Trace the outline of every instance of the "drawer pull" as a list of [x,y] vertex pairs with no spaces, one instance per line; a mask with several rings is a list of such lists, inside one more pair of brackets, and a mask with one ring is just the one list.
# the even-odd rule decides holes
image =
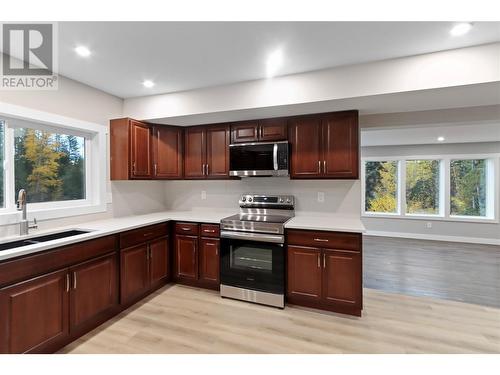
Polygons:
[[318,268],[321,268],[321,265],[320,260],[321,256],[319,253],[317,257]]
[[181,229],[184,231],[189,231],[192,229],[188,227],[182,227]]
[[148,233],[143,234],[143,237],[147,237],[153,235],[153,233],[152,232],[148,232]]
[[314,241],[321,242],[327,242],[330,240],[326,239],[314,238]]
[[207,243],[204,245],[209,246],[217,246],[213,243]]
[[66,275],[66,292],[69,292],[70,288],[70,276],[68,272]]
[[204,232],[209,233],[215,233],[215,230],[204,229]]

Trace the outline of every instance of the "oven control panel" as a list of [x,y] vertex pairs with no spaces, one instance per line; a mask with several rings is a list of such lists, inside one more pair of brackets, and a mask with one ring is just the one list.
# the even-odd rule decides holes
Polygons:
[[240,207],[253,207],[270,208],[277,207],[294,209],[294,196],[290,195],[272,195],[250,194],[245,194],[240,197],[239,203]]

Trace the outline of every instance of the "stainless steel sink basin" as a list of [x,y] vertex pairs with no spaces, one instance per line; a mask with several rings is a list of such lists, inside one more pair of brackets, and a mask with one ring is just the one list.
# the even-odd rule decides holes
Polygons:
[[54,240],[69,237],[87,233],[91,231],[81,230],[69,230],[66,231],[49,234],[37,236],[21,240],[13,241],[2,244],[0,244],[0,251],[12,249],[35,244]]

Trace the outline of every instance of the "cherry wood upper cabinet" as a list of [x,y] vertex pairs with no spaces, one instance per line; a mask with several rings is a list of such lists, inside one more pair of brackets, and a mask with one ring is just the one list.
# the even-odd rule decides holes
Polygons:
[[330,178],[339,178],[358,179],[359,175],[359,129],[357,112],[350,111],[325,116],[322,120],[323,156],[323,176]]
[[142,123],[134,120],[130,120],[131,136],[131,164],[132,162],[131,178],[136,179],[147,179],[152,177],[152,152],[151,127],[147,124]]
[[71,292],[70,293],[70,330],[78,329],[87,323],[93,321],[97,316],[106,312],[115,307],[118,303],[118,259],[116,254],[112,254],[79,265],[70,269]]
[[68,335],[69,331],[69,313],[68,309],[69,279],[68,268],[7,287],[0,290],[0,316],[2,321],[0,325],[0,353],[14,353],[37,352]]
[[155,125],[153,128],[153,171],[155,179],[181,179],[183,176],[183,131],[180,127],[166,126],[161,126]]
[[200,179],[205,178],[206,152],[206,131],[205,127],[190,127],[185,130],[184,147],[185,152],[184,157],[184,175],[186,179]]
[[230,134],[228,125],[217,125],[215,126],[211,126],[206,129],[206,168],[205,172],[207,178],[227,178],[229,173],[229,138]]
[[314,301],[320,301],[322,297],[322,278],[321,249],[296,246],[288,246],[287,255],[287,295],[290,297],[297,296]]
[[281,141],[287,139],[287,129],[286,120],[282,118],[271,118],[271,119],[247,121],[236,123],[231,126],[231,143],[239,143],[263,141]]
[[229,177],[229,125],[209,125],[207,126],[201,126],[186,128],[185,134],[184,175],[186,179],[217,179]]
[[321,135],[321,120],[316,117],[298,118],[290,120],[289,125],[289,138],[291,145],[291,168],[290,173],[292,178],[318,178],[322,176],[321,171],[322,148]]
[[289,120],[289,137],[291,145],[291,178],[301,179],[306,178],[359,179],[359,134],[358,111],[339,112],[293,118]]

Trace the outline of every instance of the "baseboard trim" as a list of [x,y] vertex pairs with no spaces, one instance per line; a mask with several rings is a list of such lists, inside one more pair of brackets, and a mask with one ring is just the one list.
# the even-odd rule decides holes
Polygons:
[[427,234],[413,233],[395,232],[383,231],[367,231],[363,234],[370,236],[390,237],[403,238],[415,239],[428,240],[441,241],[452,242],[473,243],[477,244],[500,245],[500,239],[469,237],[452,236],[440,235]]

